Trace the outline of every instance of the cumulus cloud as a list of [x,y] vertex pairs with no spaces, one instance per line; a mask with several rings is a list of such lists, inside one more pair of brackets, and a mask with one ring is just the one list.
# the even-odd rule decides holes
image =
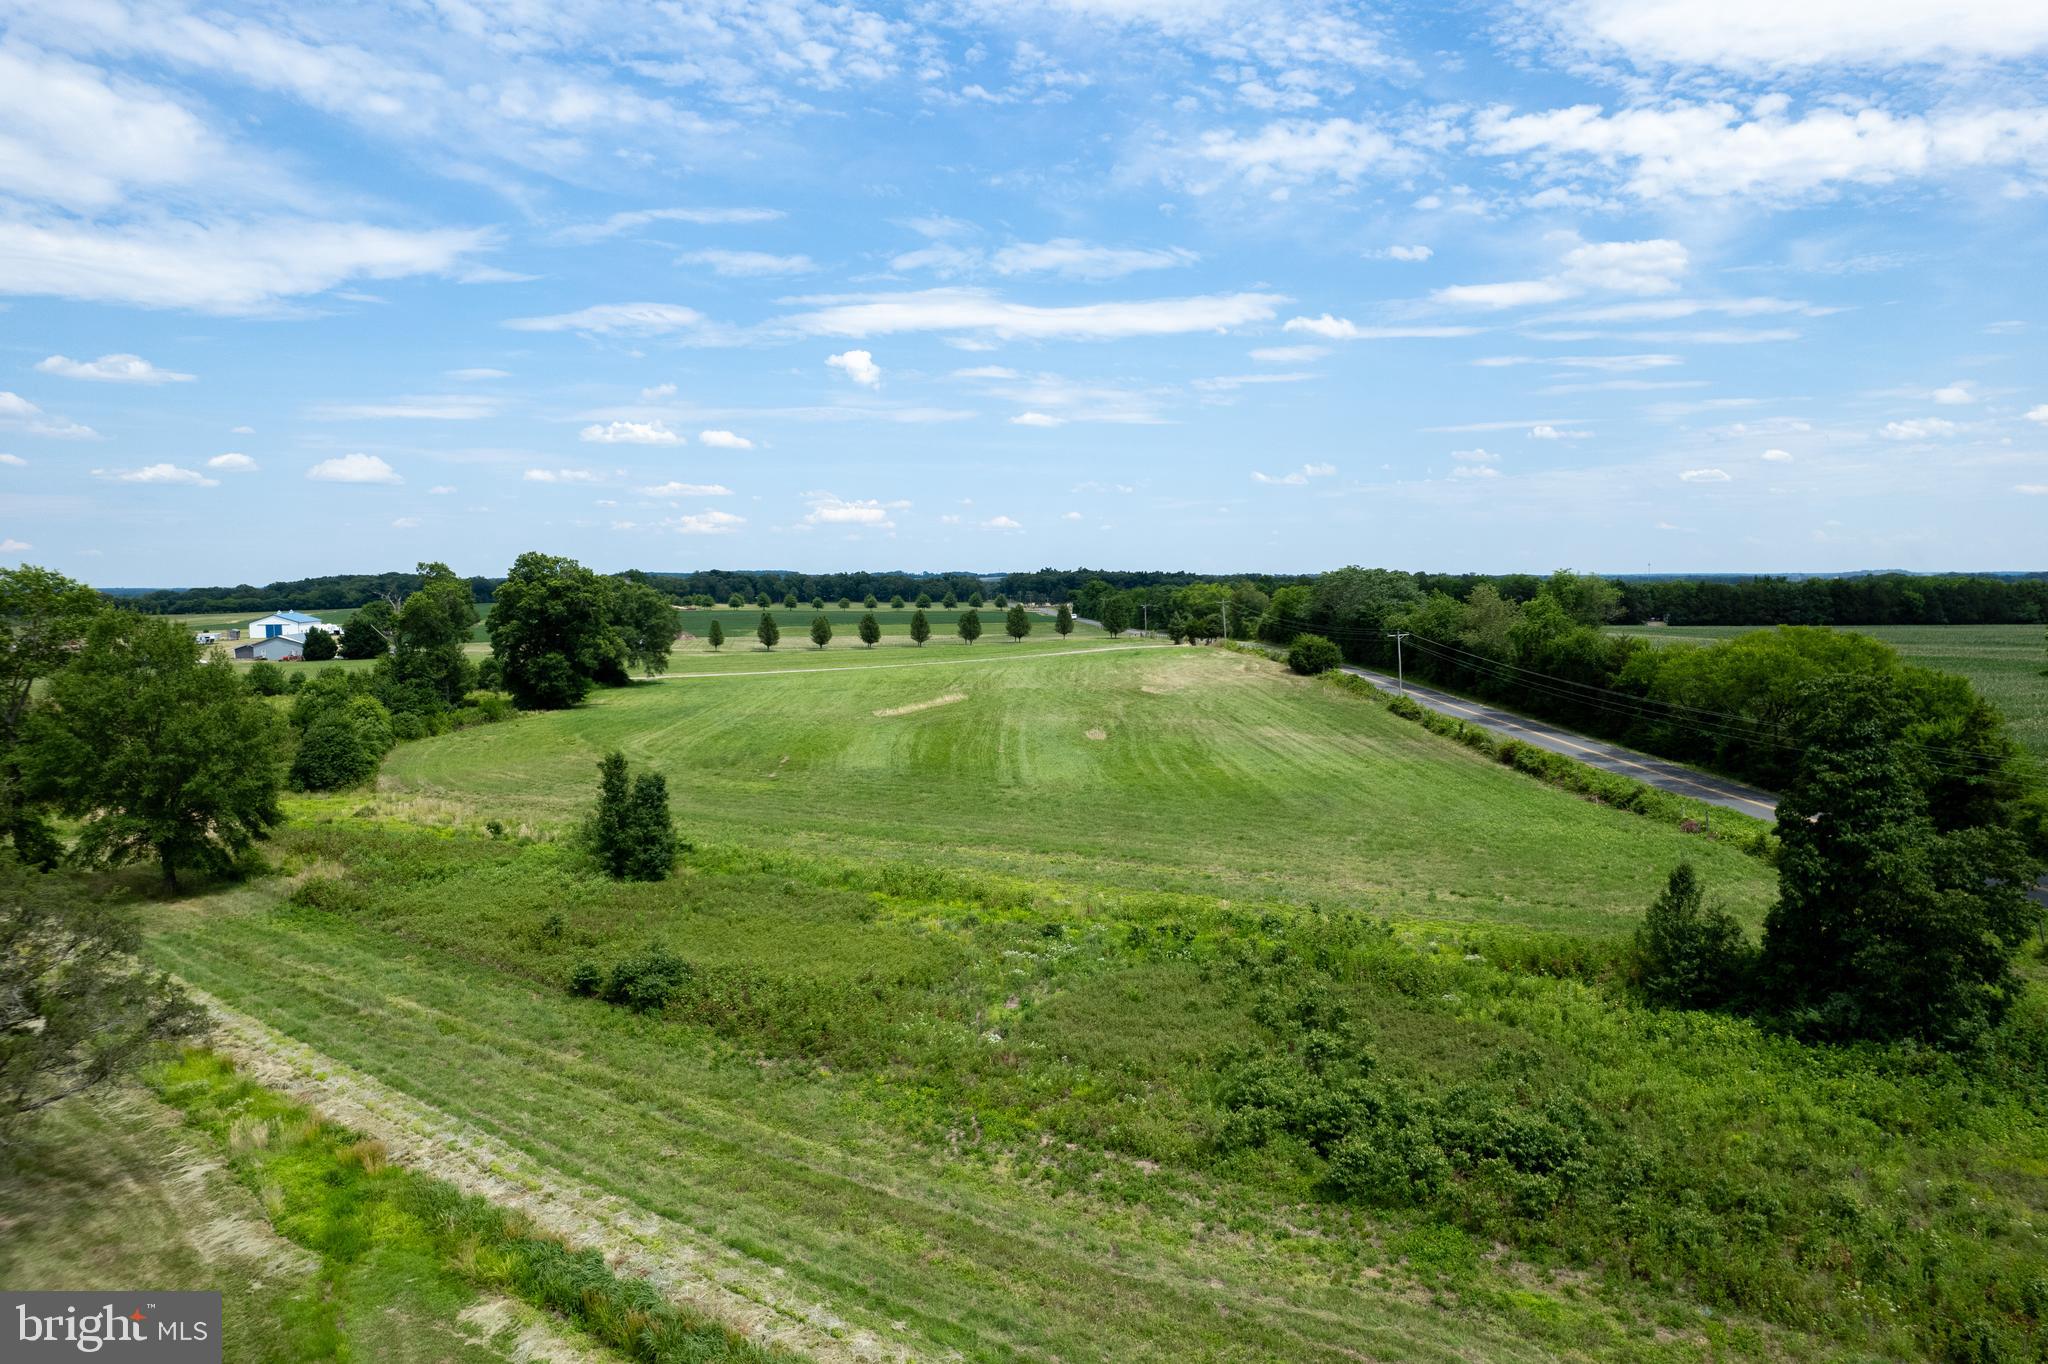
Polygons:
[[486,367],[471,367],[447,370],[447,377],[464,381],[486,381],[511,377],[508,370]]
[[676,258],[676,264],[704,266],[719,276],[740,278],[785,276],[812,272],[818,268],[809,256],[801,254],[783,255],[751,250],[704,249],[686,253]]
[[694,328],[705,319],[696,310],[682,305],[642,302],[596,305],[569,313],[508,319],[503,325],[510,329],[535,332],[575,331],[596,334],[652,335]]
[[1770,448],[1763,452],[1761,458],[1770,462],[1791,462],[1794,457],[1790,452],[1780,448]]
[[98,433],[86,425],[45,413],[38,405],[10,391],[0,391],[0,425],[17,427],[35,435],[64,439],[98,439]]
[[414,529],[422,526],[422,519],[416,516],[401,516],[393,519],[391,523],[393,528],[404,529]]
[[871,353],[863,349],[856,349],[829,356],[825,363],[830,367],[840,370],[856,384],[866,387],[878,387],[881,379],[881,369],[874,361]]
[[1540,278],[1483,284],[1449,286],[1435,291],[1430,297],[1440,304],[1491,309],[1502,309],[1565,301],[1591,291],[1647,295],[1675,293],[1689,263],[1689,254],[1681,242],[1661,239],[1577,244],[1565,252],[1556,271]]
[[579,438],[585,442],[607,444],[676,445],[686,443],[685,438],[659,420],[644,422],[616,420],[608,423],[591,424],[582,429]]
[[1023,528],[1020,522],[1007,515],[998,515],[981,523],[985,528],[1000,530],[1019,530]]
[[33,545],[10,536],[0,540],[0,553],[18,554],[32,550]]
[[1949,109],[1927,114],[1895,114],[1881,108],[1824,106],[1787,118],[1788,98],[1772,94],[1744,108],[1727,102],[1675,103],[1607,111],[1594,104],[1516,115],[1502,106],[1482,111],[1473,120],[1474,147],[1485,153],[1525,158],[1541,173],[1565,179],[1590,173],[1608,175],[1635,198],[1740,196],[1784,201],[1831,194],[1848,184],[1882,186],[1906,179],[1981,169],[2039,169],[2048,165],[2048,107]]
[[1532,439],[1551,441],[1584,439],[1591,435],[1588,431],[1564,428],[1549,423],[1538,423],[1530,429],[1529,434]]
[[754,448],[754,442],[729,430],[713,429],[701,431],[698,438],[701,444],[711,448],[745,450]]
[[1500,471],[1491,465],[1485,464],[1461,464],[1453,467],[1450,477],[1462,479],[1491,479],[1500,477]]
[[658,402],[674,397],[678,390],[676,385],[671,382],[664,382],[659,384],[642,388],[640,392],[641,400],[647,402]]
[[600,481],[601,476],[594,471],[568,468],[557,469],[531,468],[523,473],[523,481],[546,484],[591,483]]
[[1280,475],[1271,475],[1255,470],[1251,475],[1252,481],[1262,484],[1281,486],[1303,486],[1312,479],[1332,476],[1337,472],[1333,464],[1312,462],[1305,464],[1299,469]]
[[20,457],[9,453],[0,453],[0,466],[19,468],[26,467],[28,462]]
[[1395,244],[1384,249],[1384,258],[1396,261],[1414,263],[1425,262],[1433,257],[1433,249],[1426,245],[1407,245]]
[[1063,514],[1062,519],[1068,521],[1079,521],[1084,519],[1084,515],[1077,511],[1070,511]]
[[180,467],[168,462],[162,462],[131,470],[94,470],[95,475],[120,482],[155,485],[177,485],[207,487],[218,486],[219,481],[196,470]]
[[809,500],[810,509],[802,520],[809,526],[839,526],[888,530],[894,527],[891,511],[908,507],[909,502],[899,501],[885,503],[875,499],[847,500],[830,493],[811,494]]
[[1969,405],[1978,401],[1974,384],[1969,381],[1956,381],[1933,390],[1930,396],[1931,400],[1940,405]]
[[220,471],[238,473],[256,472],[259,467],[258,462],[245,454],[231,451],[211,458],[207,462],[207,467]]
[[1719,483],[1731,481],[1731,475],[1719,468],[1698,468],[1681,471],[1679,475],[1680,480],[1689,483]]
[[458,490],[454,485],[438,485],[429,489],[429,495],[439,496],[452,495]]
[[981,289],[941,288],[892,294],[827,296],[799,301],[816,305],[813,310],[777,319],[771,326],[804,335],[859,337],[921,331],[983,333],[1003,339],[1107,340],[1219,331],[1271,319],[1284,296],[1262,292],[1049,306],[1015,303]]
[[1422,339],[1448,339],[1474,335],[1481,329],[1469,326],[1438,325],[1361,326],[1350,320],[1325,313],[1317,317],[1294,317],[1284,324],[1283,331],[1311,334],[1334,340]]
[[1878,433],[1885,438],[1896,440],[1924,440],[1952,435],[1959,429],[1956,423],[1945,419],[1933,418],[1921,418],[1888,422]]
[[396,484],[404,482],[402,478],[382,457],[363,453],[353,453],[317,462],[307,470],[305,478],[316,481],[361,484]]
[[193,381],[194,375],[159,368],[139,356],[129,353],[115,353],[101,356],[94,361],[77,361],[62,355],[52,355],[36,364],[35,369],[40,372],[78,380],[149,385]]
[[2025,415],[2028,420],[2048,425],[2048,404],[2041,404],[2030,409]]
[[657,498],[672,499],[686,497],[715,496],[731,496],[733,490],[720,484],[697,484],[671,481],[662,484],[643,488],[639,490],[643,495]]
[[2014,486],[2014,491],[2026,495],[2042,496],[2048,494],[2048,483],[2041,484],[2020,484]]
[[746,518],[736,514],[714,509],[698,513],[683,514],[666,522],[680,534],[699,535],[732,533],[745,524]]
[[1228,129],[1207,131],[1183,156],[1184,176],[1196,191],[1212,189],[1234,178],[1250,188],[1274,188],[1327,179],[1350,185],[1371,174],[1407,172],[1421,163],[1415,151],[1384,129],[1345,117],[1278,120],[1246,133]]
[[1568,0],[1551,8],[1548,16],[1557,33],[1567,41],[1599,53],[1618,52],[1637,62],[1745,70],[1786,70],[1816,66],[1867,63],[1887,68],[1903,62],[1940,62],[1971,58],[2012,59],[2038,53],[2048,42],[2048,10],[2007,0],[1947,0],[1938,7],[1912,3],[1827,3],[1791,6],[1776,0],[1722,0],[1708,10],[1685,0]]
[[1030,427],[1049,428],[1064,425],[1067,419],[1037,411],[1027,411],[1010,418],[1011,424]]

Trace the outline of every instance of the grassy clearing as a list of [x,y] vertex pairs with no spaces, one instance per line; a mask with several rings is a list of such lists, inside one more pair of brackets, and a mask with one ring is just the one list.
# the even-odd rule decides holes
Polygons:
[[[1892,645],[1908,662],[1965,677],[2007,717],[2016,740],[2039,756],[2048,760],[2048,650],[2041,625],[1990,625],[1986,626],[1868,626],[1854,630]],[[1619,631],[1663,643],[1684,640],[1710,642],[1746,633],[1753,627],[1707,626],[1699,627],[1614,627]]]
[[378,805],[399,814],[427,801],[476,825],[489,818],[566,829],[588,803],[597,757],[612,747],[665,773],[679,822],[690,838],[877,866],[963,867],[1058,884],[1076,900],[1101,890],[1191,893],[1246,901],[1359,907],[1409,920],[1614,935],[1628,931],[1672,864],[1689,856],[1735,912],[1755,924],[1772,892],[1770,869],[1727,847],[1547,788],[1356,699],[1262,659],[1208,650],[1133,648],[1058,657],[987,642],[909,666],[812,673],[817,651],[747,655],[729,665],[734,675],[662,681],[599,694],[585,707],[401,747],[387,760]]
[[[1403,941],[1358,915],[1177,899],[1170,917],[1143,895],[1076,906],[1059,886],[953,880],[880,892],[815,861],[723,850],[693,855],[676,881],[627,887],[591,877],[561,845],[401,830],[348,819],[293,829],[279,850],[295,875],[156,913],[149,953],[241,1010],[562,1172],[779,1272],[791,1290],[921,1357],[1101,1359],[1765,1359],[2030,1357],[2048,1301],[2048,1121],[2040,1057],[1969,1071],[1939,1057],[1802,1048],[1727,1019],[1641,1010],[1605,988],[1503,968],[1512,951],[1483,935]],[[1447,1186],[1347,1197],[1333,1155],[1280,1109],[1244,1106],[1244,1067],[1311,1089],[1304,1010],[1334,1030],[1349,1065],[1369,1056],[1375,1090],[1470,1128]],[[659,1014],[570,998],[563,985],[577,961],[615,962],[656,942],[688,963],[683,986]]]

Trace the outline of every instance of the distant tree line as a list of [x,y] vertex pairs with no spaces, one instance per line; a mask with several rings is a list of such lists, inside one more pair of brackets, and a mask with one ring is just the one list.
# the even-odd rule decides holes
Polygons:
[[1776,576],[1737,580],[1620,580],[1619,621],[1631,624],[1660,619],[1671,625],[1897,625],[2032,624],[2048,621],[2048,574],[2008,578],[1963,575],[1925,576],[1890,573],[1859,576],[1792,580]]

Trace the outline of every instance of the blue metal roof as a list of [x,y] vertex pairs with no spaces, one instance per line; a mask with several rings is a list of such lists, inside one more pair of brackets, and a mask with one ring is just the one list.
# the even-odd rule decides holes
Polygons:
[[284,611],[275,613],[278,618],[298,623],[322,623],[318,617],[294,611]]

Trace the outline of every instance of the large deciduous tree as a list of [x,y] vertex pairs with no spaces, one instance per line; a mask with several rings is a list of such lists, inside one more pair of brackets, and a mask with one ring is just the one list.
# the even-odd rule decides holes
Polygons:
[[580,703],[600,674],[619,669],[622,651],[607,612],[609,590],[602,579],[573,559],[530,552],[518,556],[506,581],[497,589],[488,623],[493,651],[500,663],[502,682],[519,707],[531,709],[558,709]]
[[458,703],[474,681],[474,671],[463,649],[479,619],[470,585],[441,562],[421,562],[416,567],[423,580],[420,588],[405,599],[395,616],[390,670],[397,683],[423,685],[445,706]]
[[19,749],[35,689],[66,663],[75,644],[84,636],[91,622],[108,608],[98,594],[89,587],[47,569],[27,565],[0,571],[0,836],[10,840],[22,861],[46,868],[55,865],[61,848],[51,830],[25,797]]
[[280,821],[278,754],[283,721],[269,704],[251,695],[226,659],[202,659],[198,644],[170,621],[106,612],[92,623],[74,657],[49,679],[46,694],[31,715],[22,749],[28,788],[80,823],[74,855],[87,864],[111,865],[153,858],[174,893],[182,870],[227,872],[242,853]]
[[629,578],[607,579],[610,586],[608,615],[616,631],[625,662],[640,669],[645,675],[654,676],[666,670],[677,631],[675,609],[667,597],[647,583]]

